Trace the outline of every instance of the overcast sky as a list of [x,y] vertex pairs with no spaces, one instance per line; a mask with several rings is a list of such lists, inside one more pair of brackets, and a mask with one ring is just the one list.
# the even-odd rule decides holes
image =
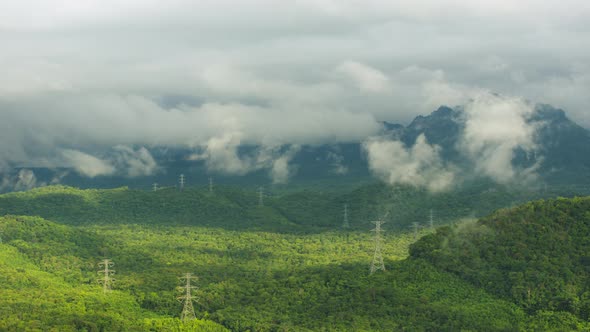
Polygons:
[[407,123],[418,114],[427,114],[441,105],[460,105],[483,90],[563,108],[572,119],[590,128],[590,2],[585,0],[431,0],[372,1],[368,0],[246,0],[238,1],[64,0],[44,1],[24,0],[0,2],[0,148],[0,159],[3,163],[30,161],[53,163],[57,154],[66,164],[74,151],[87,151],[94,147],[173,145],[209,148],[221,140],[233,146],[246,143],[273,145],[284,143],[309,144],[340,141],[361,140],[377,132],[376,120]]

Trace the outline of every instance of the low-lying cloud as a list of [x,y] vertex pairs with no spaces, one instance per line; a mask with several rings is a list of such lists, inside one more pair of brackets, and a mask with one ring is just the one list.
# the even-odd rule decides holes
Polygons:
[[424,135],[420,135],[413,146],[406,148],[401,141],[393,141],[381,138],[375,138],[364,141],[363,146],[367,154],[368,163],[370,170],[380,178],[392,185],[401,184],[423,187],[433,192],[437,192],[447,190],[453,185],[453,181],[455,177],[454,173],[446,167],[440,157],[440,148],[435,145],[430,145],[427,141]]
[[289,163],[300,149],[299,145],[277,146],[268,145],[250,146],[244,147],[246,150],[239,151],[243,144],[240,133],[234,133],[232,134],[226,134],[220,137],[214,137],[201,146],[202,152],[193,154],[187,159],[192,160],[200,160],[204,161],[207,168],[210,172],[215,172],[227,175],[244,175],[248,173],[260,170],[267,170],[271,179],[274,184],[285,184],[296,171],[296,166]]
[[157,172],[159,168],[156,162],[149,151],[144,146],[137,149],[122,145],[117,145],[110,150],[104,158],[100,158],[85,152],[71,149],[62,149],[61,154],[63,162],[63,166],[74,169],[78,174],[88,177],[119,175],[130,177],[148,176]]
[[[440,158],[440,147],[429,144],[423,134],[418,137],[413,146],[407,147],[401,141],[384,138],[373,138],[364,142],[363,146],[366,152],[370,170],[380,178],[391,184],[404,184],[427,188],[433,192],[447,190],[455,183],[462,180],[460,174],[472,174],[488,177],[499,183],[505,184],[512,183],[527,184],[538,177],[537,170],[543,161],[543,157],[537,157],[535,152],[538,148],[536,140],[539,124],[530,120],[535,106],[521,98],[504,96],[484,91],[474,92],[464,92],[470,99],[463,108],[459,121],[461,126],[457,146],[450,147],[468,160],[470,164],[446,164]],[[522,151],[532,157],[533,165],[515,165],[514,161],[517,151]]]
[[336,152],[330,151],[327,154],[327,160],[332,168],[331,172],[334,174],[341,175],[346,175],[349,171],[348,167],[344,164],[344,157]]
[[13,174],[11,173],[7,173],[1,174],[0,181],[0,192],[15,191],[24,191],[32,189],[38,187],[46,186],[47,183],[38,181],[38,180],[33,170],[27,169],[20,169],[17,173]]
[[[198,158],[204,160],[210,170],[226,174],[241,175],[263,168],[274,169],[272,178],[281,183],[288,178],[295,168],[282,164],[291,160],[294,153],[278,154],[276,147],[359,141],[379,131],[380,125],[370,113],[309,107],[298,110],[287,108],[239,104],[208,103],[196,106],[181,104],[168,109],[148,98],[139,96],[110,96],[99,96],[73,97],[65,100],[49,97],[38,100],[33,99],[26,103],[0,105],[8,110],[3,116],[4,122],[0,123],[0,145],[0,160],[9,170],[11,165],[54,167],[71,167],[79,174],[87,177],[106,176],[115,174],[131,177],[151,175],[161,170],[147,148],[164,146],[194,149]],[[253,155],[242,155],[239,150],[242,146],[261,146],[264,153]],[[42,165],[34,163],[42,159]]]
[[532,154],[537,147],[535,142],[536,124],[528,121],[534,110],[534,105],[519,98],[501,96],[488,93],[480,93],[464,107],[465,125],[463,135],[458,148],[474,163],[476,172],[489,177],[500,183],[508,183],[512,181],[524,182],[534,179],[537,164],[527,168],[520,168],[513,165],[513,160],[517,149],[521,149],[526,152]]
[[[525,107],[516,101],[499,101],[477,95],[493,91],[564,108],[574,120],[590,128],[588,85],[590,81],[590,47],[579,40],[590,40],[590,6],[588,1],[568,0],[566,5],[556,1],[461,0],[417,1],[348,0],[336,1],[303,0],[276,5],[270,0],[171,1],[163,2],[96,0],[83,2],[23,0],[0,3],[0,36],[3,42],[0,69],[0,173],[7,174],[15,167],[73,167],[78,174],[90,177],[117,174],[131,177],[152,174],[161,170],[148,152],[154,147],[186,148],[203,157],[211,171],[241,175],[253,170],[266,169],[279,181],[289,178],[294,171],[290,155],[276,152],[276,147],[358,142],[379,134],[378,120],[406,124],[416,116],[426,114],[441,105],[466,105],[466,136],[459,148],[474,164],[478,172],[502,182],[534,172],[534,167],[522,170],[511,168],[510,160],[516,148],[531,152],[530,128],[521,124],[526,112],[507,116],[515,122],[502,129],[515,131],[499,137],[491,137],[486,128],[497,125],[497,118],[487,114],[507,114],[503,109]],[[240,155],[239,147],[255,145],[275,151],[270,159],[262,153]]]
[[113,175],[116,170],[114,166],[107,161],[98,158],[89,154],[80,151],[68,149],[63,149],[61,152],[67,166],[71,167],[80,175],[92,178],[98,176]]

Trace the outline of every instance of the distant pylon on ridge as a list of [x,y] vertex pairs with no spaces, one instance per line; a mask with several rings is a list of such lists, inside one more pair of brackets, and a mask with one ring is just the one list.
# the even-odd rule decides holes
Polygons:
[[180,174],[179,178],[180,190],[182,191],[184,189],[185,181],[185,176],[184,174]]
[[418,232],[419,230],[422,226],[417,222],[413,222],[411,226],[409,227],[413,229],[414,236],[414,240],[416,240],[418,236]]
[[154,192],[158,190],[158,183],[153,183],[152,188]]
[[373,274],[376,270],[381,270],[385,271],[384,260],[383,262],[382,252],[381,233],[382,231],[381,226],[386,222],[379,220],[371,222],[375,224],[375,228],[371,231],[375,232],[375,250],[373,259],[370,268],[370,274]]
[[350,228],[350,226],[348,216],[348,204],[344,204],[343,221],[342,228],[346,228],[344,229]]

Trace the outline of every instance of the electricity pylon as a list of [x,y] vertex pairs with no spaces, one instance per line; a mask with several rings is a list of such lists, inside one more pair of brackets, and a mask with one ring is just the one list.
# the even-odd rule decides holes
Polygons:
[[155,193],[158,189],[158,185],[157,183],[153,183],[152,188]]
[[105,259],[97,264],[101,270],[97,272],[101,276],[97,281],[103,285],[103,293],[107,294],[106,293],[112,289],[112,283],[116,280],[112,276],[115,272],[115,270],[111,269],[115,264],[109,259]]
[[414,240],[416,240],[418,235],[418,231],[422,226],[417,222],[413,222],[411,226],[409,226],[413,229],[414,233]]
[[180,302],[184,302],[183,309],[181,316],[181,321],[185,322],[196,319],[193,305],[193,301],[198,301],[192,294],[192,290],[198,288],[191,285],[191,280],[198,280],[198,277],[194,276],[190,273],[185,273],[185,276],[178,278],[182,281],[184,281],[184,285],[177,289],[184,294],[177,297]]
[[375,232],[375,250],[373,260],[370,267],[370,274],[373,274],[376,270],[381,270],[385,271],[385,268],[381,251],[382,247],[381,238],[381,233],[382,231],[381,226],[386,222],[379,220],[371,222],[375,225],[375,229],[371,230]]
[[263,198],[264,194],[263,187],[261,186],[258,191],[259,197],[258,205],[260,206],[264,206],[264,203]]
[[211,177],[209,177],[209,192],[212,193],[213,191],[213,178]]
[[434,230],[434,226],[433,211],[431,208],[430,211],[429,226],[431,230]]
[[343,221],[342,228],[348,229],[350,226],[348,218],[348,205],[346,204],[344,204]]
[[184,174],[180,174],[179,178],[180,188],[181,192],[184,188],[185,180],[185,178]]

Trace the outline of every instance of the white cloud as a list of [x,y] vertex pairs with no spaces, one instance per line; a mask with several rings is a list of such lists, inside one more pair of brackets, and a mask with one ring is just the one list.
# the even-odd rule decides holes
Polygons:
[[465,127],[463,137],[459,148],[466,153],[476,166],[476,171],[488,176],[502,183],[507,183],[515,180],[522,181],[529,180],[535,176],[534,171],[537,165],[527,169],[516,169],[512,163],[516,149],[520,148],[530,153],[537,147],[534,140],[537,127],[532,124],[528,123],[527,119],[533,112],[533,106],[519,98],[501,96],[488,93],[481,93],[465,106]]
[[[73,168],[78,174],[92,178],[98,176],[120,175],[128,177],[135,177],[151,175],[161,170],[148,150],[144,147],[140,147],[136,149],[123,145],[117,145],[105,152],[101,158],[99,158],[88,153],[72,149],[61,149],[62,162],[60,166]],[[66,173],[58,174],[54,181],[59,181],[68,174]]]
[[348,169],[349,168],[344,165],[344,158],[343,156],[331,151],[329,151],[327,155],[327,159],[330,164],[332,168],[332,172],[335,174],[340,175],[344,175],[348,173]]
[[424,135],[420,135],[413,146],[409,148],[404,147],[403,143],[399,141],[395,141],[379,138],[374,138],[364,142],[363,146],[366,152],[370,170],[376,175],[391,185],[398,184],[403,184],[426,188],[431,191],[436,192],[449,189],[452,185],[455,177],[453,172],[445,167],[440,157],[438,146],[429,145]]
[[118,169],[122,170],[125,175],[131,177],[146,176],[151,175],[158,171],[159,168],[156,162],[150,153],[145,147],[141,147],[136,150],[130,147],[122,145],[118,145],[113,148],[115,155],[113,156],[114,162]]
[[[178,146],[201,147],[238,134],[240,144],[275,146],[290,143],[299,145],[357,141],[378,133],[377,120],[406,123],[419,114],[426,114],[442,104],[451,106],[462,104],[481,91],[492,91],[550,104],[563,108],[577,121],[590,128],[589,69],[585,64],[590,56],[590,46],[579,41],[590,40],[590,2],[581,0],[550,1],[468,0],[389,1],[379,0],[303,0],[277,4],[272,0],[166,1],[120,1],[112,0],[66,1],[21,0],[0,3],[0,37],[3,42],[0,63],[0,166],[5,168],[42,159],[49,167],[62,149],[92,153],[120,146]],[[150,173],[151,160],[135,150],[130,173]],[[230,143],[215,153],[226,155],[229,169],[242,169]],[[177,95],[196,102],[163,107],[158,101]],[[105,161],[99,173],[108,172],[109,165],[123,172],[113,161]]]
[[[77,172],[91,177],[113,173],[113,168],[120,169],[128,168],[129,176],[151,173],[157,166],[144,148],[133,152],[121,146],[175,146],[193,148],[205,146],[210,158],[208,162],[212,168],[240,173],[239,169],[251,169],[247,165],[256,161],[241,161],[237,156],[237,148],[241,145],[279,146],[283,144],[313,144],[358,141],[378,131],[380,127],[372,115],[367,113],[315,108],[296,109],[235,104],[208,103],[198,106],[181,105],[172,109],[165,109],[150,99],[138,96],[94,96],[90,95],[66,99],[50,97],[30,100],[25,104],[19,104],[18,111],[10,112],[14,105],[6,104],[8,111],[3,116],[5,122],[1,123],[0,139],[0,160],[6,163],[21,163],[36,159],[47,159],[46,167],[64,166],[59,158],[54,158],[56,152],[62,150],[67,164],[82,165]],[[87,151],[88,147],[103,151],[114,148],[119,160],[98,159]]]
[[273,184],[283,184],[287,183],[290,177],[293,176],[296,171],[296,166],[291,164],[290,163],[293,158],[300,148],[299,146],[291,146],[287,151],[281,154],[277,157],[273,158],[272,162],[272,166],[270,170],[270,176],[272,180]]
[[0,181],[0,192],[9,191],[24,191],[32,189],[36,187],[44,186],[47,184],[43,182],[38,182],[35,174],[33,170],[27,169],[20,169],[16,175],[4,174]]
[[270,177],[275,184],[282,184],[287,183],[289,179],[296,172],[296,166],[290,164],[290,162],[300,148],[298,145],[291,145],[284,151],[283,147],[279,146],[252,146],[248,147],[249,151],[239,151],[240,145],[242,147],[241,134],[237,133],[232,133],[210,139],[207,143],[203,145],[203,152],[194,154],[188,158],[191,160],[204,160],[209,171],[232,175],[243,175],[255,171],[263,169],[268,170]]
[[61,151],[64,161],[77,172],[83,176],[92,177],[107,175],[112,175],[116,172],[116,168],[108,162],[83,152],[69,149],[65,149]]
[[239,133],[226,133],[219,137],[213,137],[206,142],[205,147],[205,151],[201,155],[191,158],[196,160],[201,159],[206,161],[207,168],[210,170],[219,172],[223,174],[243,175],[257,169],[255,159],[248,155],[244,156],[239,156],[238,149],[241,144],[241,138]]
[[389,78],[383,73],[376,69],[361,63],[353,61],[345,61],[337,67],[336,71],[345,75],[352,79],[360,90],[376,93],[385,93],[389,91],[393,87],[391,87]]

